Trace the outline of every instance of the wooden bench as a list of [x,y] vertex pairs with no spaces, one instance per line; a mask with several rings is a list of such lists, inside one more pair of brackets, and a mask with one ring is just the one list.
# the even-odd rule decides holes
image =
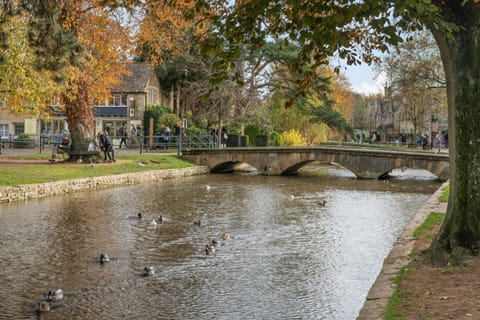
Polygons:
[[68,161],[77,161],[81,159],[83,161],[92,161],[97,162],[100,158],[100,151],[95,148],[95,150],[91,151],[88,150],[89,146],[89,143],[78,143],[79,142],[72,144],[72,145],[69,150],[64,150],[65,153],[69,155]]

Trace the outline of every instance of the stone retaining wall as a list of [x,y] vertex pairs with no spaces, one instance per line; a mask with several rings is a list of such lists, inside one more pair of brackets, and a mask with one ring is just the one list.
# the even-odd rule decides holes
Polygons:
[[209,172],[208,167],[199,166],[189,168],[179,169],[160,170],[129,173],[107,176],[93,177],[44,183],[23,185],[7,187],[0,187],[0,203],[18,201],[57,195],[63,195],[81,191],[97,190],[116,186],[129,185],[183,177],[195,175],[205,174]]

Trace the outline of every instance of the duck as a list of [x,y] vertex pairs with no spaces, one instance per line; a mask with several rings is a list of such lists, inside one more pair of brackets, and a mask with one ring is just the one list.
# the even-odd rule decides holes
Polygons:
[[157,226],[157,223],[155,219],[153,219],[150,223],[151,226]]
[[201,226],[201,221],[199,220],[195,220],[194,222],[193,220],[193,224],[199,226]]
[[209,244],[208,243],[205,247],[205,254],[208,255],[215,252],[215,250],[214,246],[213,246]]
[[142,219],[142,213],[138,213],[137,215],[138,219]]
[[58,301],[62,299],[63,299],[63,291],[62,289],[58,289],[56,290],[52,290],[48,291],[47,296],[47,301]]
[[163,215],[160,215],[157,220],[159,224],[160,223],[163,223],[164,221]]
[[322,207],[324,207],[326,204],[326,200],[324,200],[318,203],[318,205]]
[[155,274],[155,270],[153,266],[149,266],[149,267],[146,266],[143,270],[143,276],[147,277],[148,276],[153,276]]
[[220,242],[218,240],[214,239],[212,239],[211,244],[212,247],[220,246]]
[[50,304],[48,302],[44,301],[40,301],[38,302],[37,303],[36,308],[38,312],[46,312],[50,311]]
[[294,200],[295,198],[295,196],[294,195],[290,195],[289,198],[290,200]]
[[101,264],[104,264],[105,262],[109,262],[110,260],[109,256],[107,255],[109,254],[102,253],[100,256],[99,260]]
[[230,235],[229,234],[224,232],[221,237],[222,240],[226,240],[230,239]]
[[206,185],[204,186],[207,191],[208,191],[212,188],[211,187],[210,185]]

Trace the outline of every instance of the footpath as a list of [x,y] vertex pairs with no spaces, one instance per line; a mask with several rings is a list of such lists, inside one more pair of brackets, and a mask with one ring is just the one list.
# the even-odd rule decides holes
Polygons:
[[414,216],[411,221],[398,237],[384,263],[382,268],[376,280],[370,289],[363,307],[360,312],[357,320],[383,320],[387,306],[396,286],[394,279],[401,268],[409,263],[409,257],[413,250],[415,239],[413,235],[414,230],[424,222],[431,212],[441,212],[446,213],[447,207],[447,203],[439,202],[438,199],[443,193],[443,188],[449,184],[446,182],[435,192],[418,212]]

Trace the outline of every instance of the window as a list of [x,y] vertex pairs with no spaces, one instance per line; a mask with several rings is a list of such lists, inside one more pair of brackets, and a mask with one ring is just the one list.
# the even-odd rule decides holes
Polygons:
[[7,124],[0,124],[0,136],[4,137],[7,136],[8,138],[9,134],[9,125]]
[[25,130],[24,127],[24,123],[14,123],[14,135],[16,136],[21,135],[23,134]]
[[112,95],[107,101],[107,106],[122,106],[122,95],[120,94],[112,94]]
[[148,90],[148,104],[153,105],[157,104],[158,102],[158,92],[157,88],[151,87],[149,87]]
[[114,94],[113,97],[113,105],[116,106],[121,106],[122,104],[122,98],[121,94]]

